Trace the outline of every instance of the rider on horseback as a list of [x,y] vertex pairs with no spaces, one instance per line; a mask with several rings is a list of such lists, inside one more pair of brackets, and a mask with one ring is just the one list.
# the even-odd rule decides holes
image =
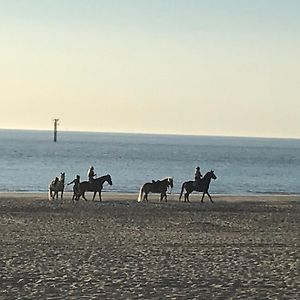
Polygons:
[[198,166],[197,165],[194,177],[195,181],[195,187],[198,187],[200,184],[202,177],[202,175],[200,171],[200,167]]
[[93,183],[94,179],[94,178],[96,175],[94,172],[94,168],[95,167],[91,166],[90,167],[87,174],[88,179],[90,183]]

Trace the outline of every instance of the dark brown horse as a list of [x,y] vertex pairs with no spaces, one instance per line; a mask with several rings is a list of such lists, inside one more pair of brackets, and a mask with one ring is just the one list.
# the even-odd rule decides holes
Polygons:
[[101,190],[102,192],[104,182],[108,182],[109,185],[113,185],[112,184],[111,176],[108,174],[109,175],[102,176],[93,180],[93,182],[85,181],[81,182],[79,185],[77,194],[75,199],[78,200],[79,200],[82,195],[83,199],[87,201],[87,200],[85,197],[85,192],[90,191],[90,192],[94,192],[92,200],[94,201],[97,191],[99,194],[99,200],[102,201],[101,196]]
[[184,202],[189,202],[189,195],[194,191],[203,192],[202,198],[201,201],[203,204],[204,195],[207,194],[211,202],[213,202],[213,201],[208,191],[211,180],[212,179],[216,180],[215,179],[217,178],[213,171],[211,171],[206,173],[197,186],[195,181],[188,181],[183,183],[180,195],[179,200],[181,200],[182,195],[185,189],[186,193],[184,195]]
[[[140,190],[138,198],[138,202],[140,202],[143,200],[149,201],[148,200],[148,195],[150,192],[153,193],[160,193],[160,201],[162,201],[164,197],[166,202],[167,202],[167,196],[166,192],[168,188],[169,187],[173,188],[173,178],[169,177],[166,178],[162,180],[154,181],[146,183],[140,188]],[[143,196],[144,193],[144,198]]]

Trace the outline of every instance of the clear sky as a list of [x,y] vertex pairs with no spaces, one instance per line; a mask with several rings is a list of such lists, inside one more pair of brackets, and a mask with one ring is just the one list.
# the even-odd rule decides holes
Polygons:
[[285,137],[300,138],[300,0],[294,0],[114,0],[23,0],[0,0],[0,128],[52,129],[52,118],[60,118],[59,130],[160,133],[211,135]]

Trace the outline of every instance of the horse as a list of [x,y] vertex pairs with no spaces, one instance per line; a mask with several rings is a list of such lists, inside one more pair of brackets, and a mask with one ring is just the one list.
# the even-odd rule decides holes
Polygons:
[[211,180],[212,179],[216,180],[215,179],[217,178],[213,171],[212,170],[208,172],[207,172],[202,179],[201,178],[198,186],[195,185],[195,181],[188,181],[183,183],[182,185],[181,192],[179,198],[180,201],[185,188],[186,193],[184,195],[184,202],[189,202],[189,194],[193,192],[194,191],[203,192],[201,203],[203,203],[204,195],[207,194],[211,202],[213,203],[213,201],[208,191]]
[[97,191],[99,194],[99,200],[102,201],[101,196],[101,190],[102,192],[104,182],[108,182],[109,185],[112,185],[112,180],[110,175],[108,174],[109,175],[102,176],[95,179],[94,178],[92,182],[88,181],[84,181],[80,183],[79,182],[78,190],[76,195],[75,200],[79,200],[82,195],[83,199],[87,201],[87,200],[85,197],[85,192],[89,191],[94,192],[92,200],[94,201]]
[[[172,177],[168,177],[166,178],[161,180],[149,182],[142,185],[142,187],[140,189],[138,198],[138,202],[140,202],[143,200],[149,201],[148,200],[148,195],[150,192],[153,193],[160,193],[160,201],[162,201],[164,197],[166,202],[167,202],[167,196],[166,192],[168,188],[169,187],[173,188],[173,179]],[[142,199],[143,194],[144,192],[144,196]]]
[[[58,193],[61,192],[61,199],[63,199],[63,195],[65,184],[64,186],[65,178],[65,173],[61,173],[59,180],[58,178],[49,183],[49,200],[54,200],[56,196],[56,199],[58,199]],[[54,195],[53,193],[54,191]]]

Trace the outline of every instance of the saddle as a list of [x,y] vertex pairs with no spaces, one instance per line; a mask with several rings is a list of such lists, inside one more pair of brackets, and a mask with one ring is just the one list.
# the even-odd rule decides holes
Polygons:
[[153,184],[158,183],[161,181],[159,180],[152,180],[152,182]]
[[94,185],[94,178],[93,181],[87,181],[89,182],[89,186],[91,189]]
[[159,180],[152,180],[152,188],[153,192],[160,192],[161,184],[160,186],[161,181]]
[[51,183],[52,186],[55,187],[59,181],[58,178],[56,179],[54,179]]
[[199,180],[195,180],[193,184],[194,184],[194,188],[197,192],[197,189],[200,189],[201,188],[202,180],[201,179]]

